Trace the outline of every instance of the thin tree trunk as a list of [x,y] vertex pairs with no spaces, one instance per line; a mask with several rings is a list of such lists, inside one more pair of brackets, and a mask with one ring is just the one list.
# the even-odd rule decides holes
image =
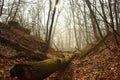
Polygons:
[[107,33],[109,33],[109,26],[106,22],[105,20],[107,20],[107,19],[104,8],[104,4],[102,2],[104,1],[102,0],[103,1],[99,0],[101,7],[104,19],[104,23],[106,28]]
[[86,7],[84,3],[84,16],[83,14],[84,20],[84,25],[86,28],[86,43],[89,44],[88,33],[88,29],[87,22],[86,11]]
[[14,0],[12,4],[12,6],[8,15],[6,19],[6,23],[7,22],[9,17],[11,16],[13,8],[14,8],[14,4],[15,0]]
[[[51,37],[51,41],[53,41],[53,40],[56,28],[59,17],[59,16],[61,12],[61,10],[60,10],[57,15],[56,18],[56,19],[53,31]],[[54,43],[55,42],[53,42],[53,43]]]
[[111,5],[112,7],[111,0],[108,0],[109,10],[110,19],[110,23],[111,27],[114,27],[112,28],[114,32],[115,29],[114,24],[114,21],[112,11],[113,13],[112,9]]
[[78,39],[77,41],[78,38],[77,37],[77,32],[75,26],[76,26],[75,23],[75,15],[74,11],[75,7],[74,1],[72,0],[72,2],[70,2],[70,3],[72,10],[73,21],[73,25],[75,37],[76,43],[77,48],[79,49]]
[[108,1],[109,5],[108,3],[109,7],[109,11],[111,23],[110,24],[114,33],[113,32],[114,36],[114,37],[116,41],[117,47],[119,44],[117,38],[117,34],[116,36],[115,31],[114,20],[112,12],[113,12],[112,9],[111,5],[112,6],[111,2],[113,1],[109,0]]
[[51,9],[52,5],[52,1],[50,0],[49,1],[49,9],[47,22],[46,27],[46,42],[48,39],[48,30],[50,18]]
[[21,0],[19,0],[16,10],[12,19],[13,20],[14,20],[16,15],[19,8],[19,7]]
[[117,32],[111,24],[111,23],[108,22],[107,19],[105,19],[103,15],[96,9],[98,8],[95,8],[98,13],[102,18],[110,27],[117,36],[120,37],[120,33],[119,35]]
[[2,14],[4,4],[4,0],[2,0],[1,4],[2,3],[0,6],[1,7],[0,12],[0,17]]
[[118,14],[119,16],[117,9],[117,0],[114,0],[114,11],[115,15],[116,25],[117,31],[118,29],[118,16],[119,18]]
[[103,39],[103,36],[99,26],[98,22],[94,13],[91,7],[91,4],[89,0],[85,0],[88,7],[90,11],[90,13],[95,22],[93,23],[95,23],[99,33],[101,38]]
[[98,35],[96,26],[95,17],[93,10],[92,10],[90,1],[85,0],[86,3],[90,11],[90,16],[93,28],[94,36],[96,40],[99,40],[99,36]]
[[47,42],[49,46],[50,45],[51,37],[52,30],[54,21],[54,19],[56,11],[56,5],[58,4],[59,0],[56,0],[53,12],[52,17],[52,21],[51,22],[50,29],[48,38]]

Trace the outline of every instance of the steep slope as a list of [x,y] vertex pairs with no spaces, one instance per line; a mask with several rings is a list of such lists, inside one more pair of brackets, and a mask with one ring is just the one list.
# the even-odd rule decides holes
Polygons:
[[[79,56],[75,58],[65,71],[66,72],[64,72],[57,78],[60,80],[120,80],[120,47],[119,45],[117,46],[115,38],[113,35],[111,35],[106,38],[105,43],[107,44],[107,48],[103,43],[97,48],[93,48],[95,49],[85,57],[84,58],[80,58]],[[120,37],[117,37],[117,40],[120,45]]]
[[[13,42],[19,45],[21,45],[26,48],[34,52],[35,53],[39,53],[47,51],[46,50],[46,43],[39,39],[33,36],[31,36],[27,34],[26,34],[22,31],[18,29],[15,28],[15,27],[11,29],[8,28],[8,25],[2,24],[0,27],[0,39],[1,37],[6,39],[10,41],[11,42]],[[3,41],[4,45],[6,42],[7,41]],[[2,44],[2,41],[1,42]]]
[[46,51],[47,45],[44,41],[40,39],[35,37],[36,36],[32,36],[23,31],[21,30],[23,29],[20,30],[15,27],[10,28],[9,25],[2,23],[0,23],[0,80],[2,79],[7,80],[8,77],[9,79],[9,71],[14,64],[19,63],[23,63],[29,61],[34,61],[46,59]]

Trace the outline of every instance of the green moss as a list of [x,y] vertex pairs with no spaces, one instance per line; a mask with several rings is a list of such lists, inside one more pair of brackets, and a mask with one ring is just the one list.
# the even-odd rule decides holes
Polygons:
[[[25,72],[25,75],[24,76],[26,79],[27,80],[27,76],[31,75],[33,76],[28,78],[30,78],[30,80],[31,80],[35,78],[35,79],[40,80],[48,76],[54,72],[58,70],[67,66],[69,62],[73,59],[75,55],[71,54],[68,55],[62,58],[56,57],[52,59],[48,59],[43,61],[33,62],[25,63],[25,64],[21,64],[21,65],[20,69],[19,66],[13,68],[13,69],[11,70],[15,72],[13,73],[20,72],[16,70],[22,69],[22,72]],[[19,73],[17,74],[21,74],[23,73]],[[20,78],[23,76],[18,77]],[[23,65],[23,67],[21,66]],[[29,72],[29,75],[28,74]]]

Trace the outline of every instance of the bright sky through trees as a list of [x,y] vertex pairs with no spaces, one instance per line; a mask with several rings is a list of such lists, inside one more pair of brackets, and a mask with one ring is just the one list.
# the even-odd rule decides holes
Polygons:
[[[120,20],[119,17],[120,13],[119,12],[120,8],[119,7],[120,0],[59,0],[59,4],[57,5],[55,5],[56,0],[51,0],[52,2],[50,14],[49,18],[50,18],[49,22],[50,22],[48,25],[52,25],[50,24],[52,21],[52,15],[55,7],[57,7],[55,15],[53,18],[54,18],[54,20],[52,28],[52,40],[51,44],[52,46],[56,46],[61,50],[72,50],[76,48],[80,49],[84,47],[88,44],[90,44],[94,41],[99,39],[100,35],[100,32],[104,37],[109,30],[112,31],[113,28],[109,25],[112,25],[117,29],[118,24]],[[18,12],[17,12],[16,16],[16,20],[20,22],[23,26],[24,27],[31,29],[32,33],[33,34],[45,40],[47,29],[48,16],[49,10],[49,0],[21,0],[21,1]],[[1,17],[1,21],[5,21],[6,18],[11,9],[12,5],[14,0],[6,0],[2,16]],[[14,14],[17,5],[19,0],[15,0],[12,13]],[[50,26],[48,31],[51,32],[50,30]]]

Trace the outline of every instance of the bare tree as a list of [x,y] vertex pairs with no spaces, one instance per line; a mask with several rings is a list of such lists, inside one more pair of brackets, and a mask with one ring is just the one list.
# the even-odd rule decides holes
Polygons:
[[73,24],[75,37],[76,42],[76,46],[79,50],[79,46],[77,36],[76,26],[75,17],[75,5],[73,0],[70,1],[72,16],[73,16]]
[[0,0],[0,17],[2,14],[4,4],[4,0]]
[[[119,0],[114,0],[114,11],[116,24],[116,28],[119,29],[119,11],[117,7],[118,6],[120,5],[118,1]],[[117,3],[118,3],[118,4],[117,5]]]
[[15,9],[14,17],[13,15],[12,19],[13,21],[15,17],[19,8],[19,7],[21,0],[19,0],[17,6],[16,11]]
[[[91,19],[91,20],[95,22],[91,22],[96,24],[92,24],[97,26],[95,27],[94,25],[93,28],[94,29],[98,28],[97,29],[99,32],[101,38],[103,38],[102,32],[101,31],[97,20],[95,14],[92,9],[91,6],[91,4],[89,0],[85,0],[86,3],[90,11]],[[100,38],[98,37],[100,36],[96,35],[96,38]],[[96,29],[94,35],[95,34],[97,34],[97,33]]]
[[6,22],[7,22],[12,13],[14,7],[15,1],[16,0],[14,0],[12,4],[12,6],[9,13],[8,14],[7,19],[6,17]]
[[49,24],[51,11],[52,6],[52,2],[53,1],[49,0],[49,9],[47,21],[46,28],[46,42],[48,39],[48,34]]
[[101,7],[102,12],[104,19],[104,23],[106,28],[107,34],[109,31],[109,27],[108,22],[107,24],[105,20],[107,20],[107,19],[104,8],[104,3],[103,2],[105,1],[101,0],[103,1],[99,0]]
[[56,0],[55,5],[54,7],[52,16],[51,21],[49,33],[48,40],[47,41],[48,45],[50,45],[51,35],[53,26],[55,14],[56,12],[56,10],[59,0]]
[[115,29],[114,24],[113,14],[112,7],[112,3],[111,2],[113,1],[109,0],[108,0],[109,10],[110,20],[110,24],[114,32]]

